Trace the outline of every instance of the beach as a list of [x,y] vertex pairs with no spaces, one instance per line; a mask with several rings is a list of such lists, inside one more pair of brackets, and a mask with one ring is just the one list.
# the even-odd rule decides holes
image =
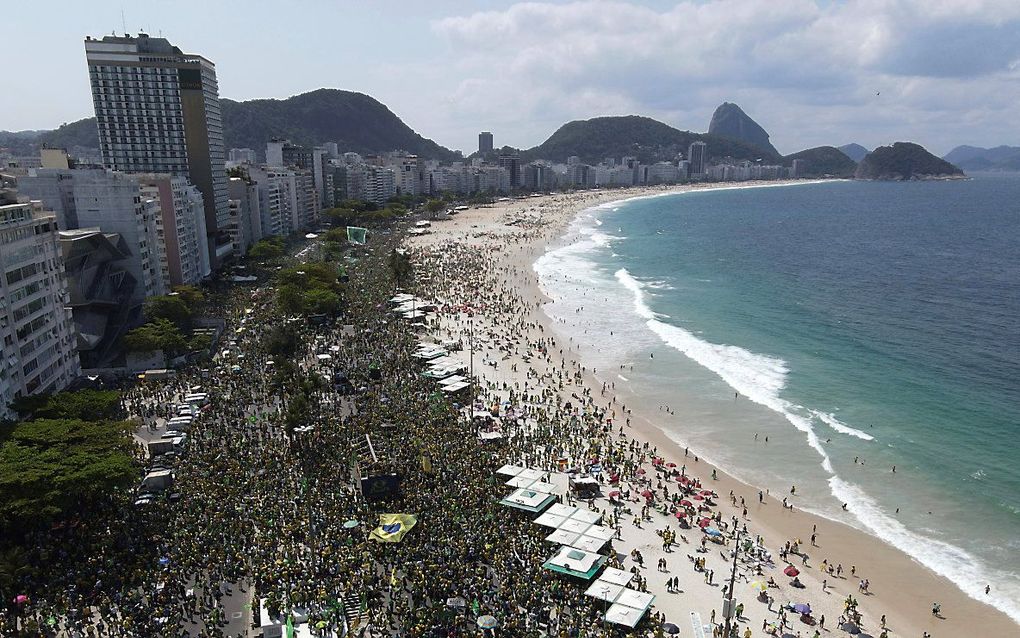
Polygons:
[[[683,404],[670,404],[670,414],[643,400],[639,389],[624,389],[616,371],[591,370],[580,345],[572,342],[541,307],[551,300],[542,292],[533,264],[551,247],[557,246],[573,219],[587,208],[633,197],[655,196],[690,186],[586,192],[519,199],[464,211],[446,220],[433,222],[428,234],[407,240],[417,260],[420,293],[448,306],[471,307],[471,311],[441,313],[429,325],[434,340],[467,339],[474,333],[476,346],[472,357],[468,347],[457,353],[482,381],[479,396],[487,406],[538,392],[549,403],[555,393],[562,402],[588,401],[615,416],[611,428],[620,428],[639,453],[640,469],[630,479],[647,480],[652,491],[669,473],[655,470],[653,458],[682,467],[718,495],[716,511],[732,530],[746,526],[750,535],[761,535],[776,567],[738,579],[734,588],[738,602],[744,602],[744,625],[760,636],[764,625],[776,621],[775,609],[786,603],[811,603],[813,619],[826,618],[824,629],[794,618],[786,631],[806,636],[835,632],[848,594],[858,600],[865,632],[879,636],[884,615],[890,636],[908,636],[1015,635],[1019,627],[1005,614],[965,594],[956,586],[882,540],[850,526],[799,510],[797,494],[763,494],[701,458],[695,441],[687,451],[661,429],[666,419],[681,424],[698,416],[685,414]],[[704,623],[721,619],[722,588],[731,574],[728,552],[709,543],[710,552],[696,553],[702,534],[696,528],[678,531],[688,540],[666,548],[656,530],[678,530],[676,519],[651,510],[638,528],[627,516],[620,520],[621,539],[613,542],[627,569],[634,564],[628,553],[640,549],[648,591],[656,595],[654,609],[688,632],[691,612],[697,612]],[[802,589],[791,587],[779,554],[788,542],[796,542],[808,557],[787,556],[801,572]],[[780,586],[767,589],[775,604],[758,601],[747,582],[772,578]],[[548,452],[537,451],[524,457],[504,461],[548,467],[553,463]],[[744,400],[726,410],[734,420],[760,407]],[[714,571],[711,585],[704,572],[695,572],[687,556],[706,559],[706,569]],[[667,591],[666,580],[680,578],[680,594]],[[600,510],[613,508],[605,497],[596,500]],[[934,602],[941,604],[941,619],[931,613]],[[645,500],[637,497],[628,506],[639,509]],[[652,566],[665,558],[667,572]],[[868,594],[860,592],[861,580],[868,581]],[[801,485],[799,492],[825,487]],[[840,573],[822,572],[823,563]],[[784,498],[794,509],[783,507]]]

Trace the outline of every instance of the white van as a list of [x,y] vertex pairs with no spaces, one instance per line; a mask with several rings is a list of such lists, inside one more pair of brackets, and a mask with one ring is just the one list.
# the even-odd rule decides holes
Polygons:
[[208,394],[204,393],[198,393],[194,394],[190,394],[184,397],[184,401],[189,404],[200,406],[206,405],[209,401]]
[[189,429],[193,421],[192,417],[176,417],[167,421],[167,431],[183,431]]

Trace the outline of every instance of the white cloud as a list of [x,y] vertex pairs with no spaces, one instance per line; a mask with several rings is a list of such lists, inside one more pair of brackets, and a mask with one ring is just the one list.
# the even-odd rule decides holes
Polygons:
[[812,145],[856,141],[870,145],[911,138],[942,152],[955,143],[1020,142],[1020,131],[1011,113],[1020,99],[1017,69],[1020,58],[1020,2],[1013,0],[854,0],[820,3],[810,0],[719,0],[682,3],[663,11],[621,2],[519,3],[504,10],[449,17],[432,22],[433,31],[447,43],[452,61],[443,72],[451,98],[438,128],[452,133],[455,125],[495,129],[498,142],[527,146],[539,143],[560,124],[569,120],[609,114],[635,113],[656,117],[682,128],[705,131],[713,108],[725,100],[736,101],[769,131],[776,146],[786,152]]

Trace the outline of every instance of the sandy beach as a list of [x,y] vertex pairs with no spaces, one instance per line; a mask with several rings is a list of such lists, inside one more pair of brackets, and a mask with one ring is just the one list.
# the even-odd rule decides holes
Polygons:
[[[608,202],[688,189],[682,186],[571,193],[513,200],[464,211],[446,220],[433,222],[428,234],[407,239],[415,259],[420,294],[461,311],[440,313],[428,325],[433,340],[466,340],[473,330],[476,345],[472,358],[467,347],[456,353],[482,380],[478,398],[488,405],[534,397],[535,405],[592,404],[614,415],[611,436],[634,452],[637,470],[625,478],[619,489],[631,488],[630,513],[619,518],[621,536],[613,545],[628,570],[635,564],[629,552],[638,548],[644,560],[639,570],[656,599],[653,609],[681,627],[681,635],[691,635],[691,612],[696,612],[704,623],[721,622],[722,587],[729,582],[732,541],[723,546],[708,543],[708,552],[698,552],[703,534],[698,528],[680,529],[675,518],[649,508],[648,517],[634,525],[645,499],[638,496],[642,489],[676,488],[653,464],[654,456],[677,465],[718,495],[713,511],[725,525],[727,536],[745,525],[750,536],[760,535],[775,564],[758,575],[744,564],[733,591],[744,606],[739,635],[770,636],[763,628],[778,621],[775,611],[786,603],[810,603],[816,623],[824,615],[824,627],[802,621],[796,614],[788,615],[785,631],[795,636],[843,635],[838,625],[848,594],[858,601],[865,634],[881,636],[883,616],[889,636],[1020,636],[1020,627],[1000,611],[963,593],[960,589],[885,542],[856,528],[799,510],[795,494],[764,495],[700,458],[696,443],[687,452],[660,429],[664,413],[613,385],[613,379],[587,369],[576,348],[541,308],[549,300],[542,292],[531,264],[562,237],[570,221],[583,209]],[[583,446],[584,433],[578,433],[558,451],[522,451],[522,457],[505,460],[551,469],[556,456],[568,456],[572,465]],[[758,598],[748,582],[771,579],[779,586],[766,589],[773,602]],[[687,538],[666,549],[656,530],[669,529]],[[794,588],[783,571],[789,564],[798,567],[803,588]],[[791,554],[784,561],[779,554],[789,541],[797,543],[805,556]],[[703,558],[713,574],[711,585],[705,572],[694,570],[691,558]],[[672,405],[671,423],[685,423],[684,404]],[[613,504],[604,496],[594,503],[599,509],[612,512]],[[667,591],[667,579],[679,578],[679,593]],[[941,617],[933,616],[932,603],[941,603]],[[862,579],[869,584],[866,594],[860,591]],[[795,507],[783,508],[783,496]],[[665,572],[655,566],[665,558]],[[611,490],[603,480],[603,496]]]

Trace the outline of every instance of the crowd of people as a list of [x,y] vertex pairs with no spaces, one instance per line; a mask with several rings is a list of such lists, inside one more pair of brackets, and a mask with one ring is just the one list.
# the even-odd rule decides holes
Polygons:
[[[387,261],[400,236],[379,235],[349,255],[341,316],[320,325],[281,315],[269,282],[254,290],[233,287],[210,295],[210,310],[228,324],[213,360],[181,370],[171,379],[140,382],[124,392],[125,408],[145,427],[159,430],[183,395],[199,385],[211,401],[191,427],[180,455],[159,460],[175,472],[175,498],[136,508],[130,494],[111,497],[108,508],[32,538],[31,573],[22,579],[27,598],[16,612],[0,615],[0,636],[249,636],[255,627],[231,623],[231,611],[242,609],[257,622],[262,608],[279,619],[300,611],[320,636],[338,635],[344,625],[362,636],[477,636],[479,616],[494,616],[501,636],[573,636],[662,635],[666,614],[654,606],[634,630],[605,622],[603,602],[584,595],[588,583],[560,576],[541,567],[555,549],[529,515],[498,503],[510,490],[494,471],[507,462],[551,472],[595,472],[603,486],[600,497],[580,500],[562,493],[559,500],[596,509],[619,534],[604,550],[609,564],[635,573],[631,588],[648,589],[652,568],[626,545],[627,530],[653,526],[666,553],[680,547],[708,583],[714,572],[704,561],[718,549],[726,570],[735,551],[744,583],[776,567],[771,555],[741,517],[724,517],[708,478],[697,477],[697,460],[668,464],[655,448],[628,435],[628,410],[607,387],[592,389],[584,370],[563,353],[566,346],[528,317],[535,304],[498,278],[491,250],[465,242],[410,249],[415,272],[409,290],[435,302],[439,310],[417,329],[387,310],[395,285]],[[479,381],[452,398],[439,390],[412,355],[422,340],[457,339],[469,350]],[[397,543],[378,543],[369,534],[384,512],[415,514],[418,523]],[[362,477],[393,473],[400,477],[397,491],[367,501],[359,486]],[[480,441],[474,411],[493,413],[502,437]],[[297,333],[299,346],[285,358],[271,347],[282,325]],[[667,576],[671,595],[683,595],[676,568],[662,557],[655,570]],[[308,397],[299,428],[288,422],[288,408],[299,394]],[[500,238],[507,243],[543,230],[536,226]],[[780,605],[770,632],[790,627]],[[732,636],[751,628],[737,613]],[[712,613],[714,636],[723,634]]]

